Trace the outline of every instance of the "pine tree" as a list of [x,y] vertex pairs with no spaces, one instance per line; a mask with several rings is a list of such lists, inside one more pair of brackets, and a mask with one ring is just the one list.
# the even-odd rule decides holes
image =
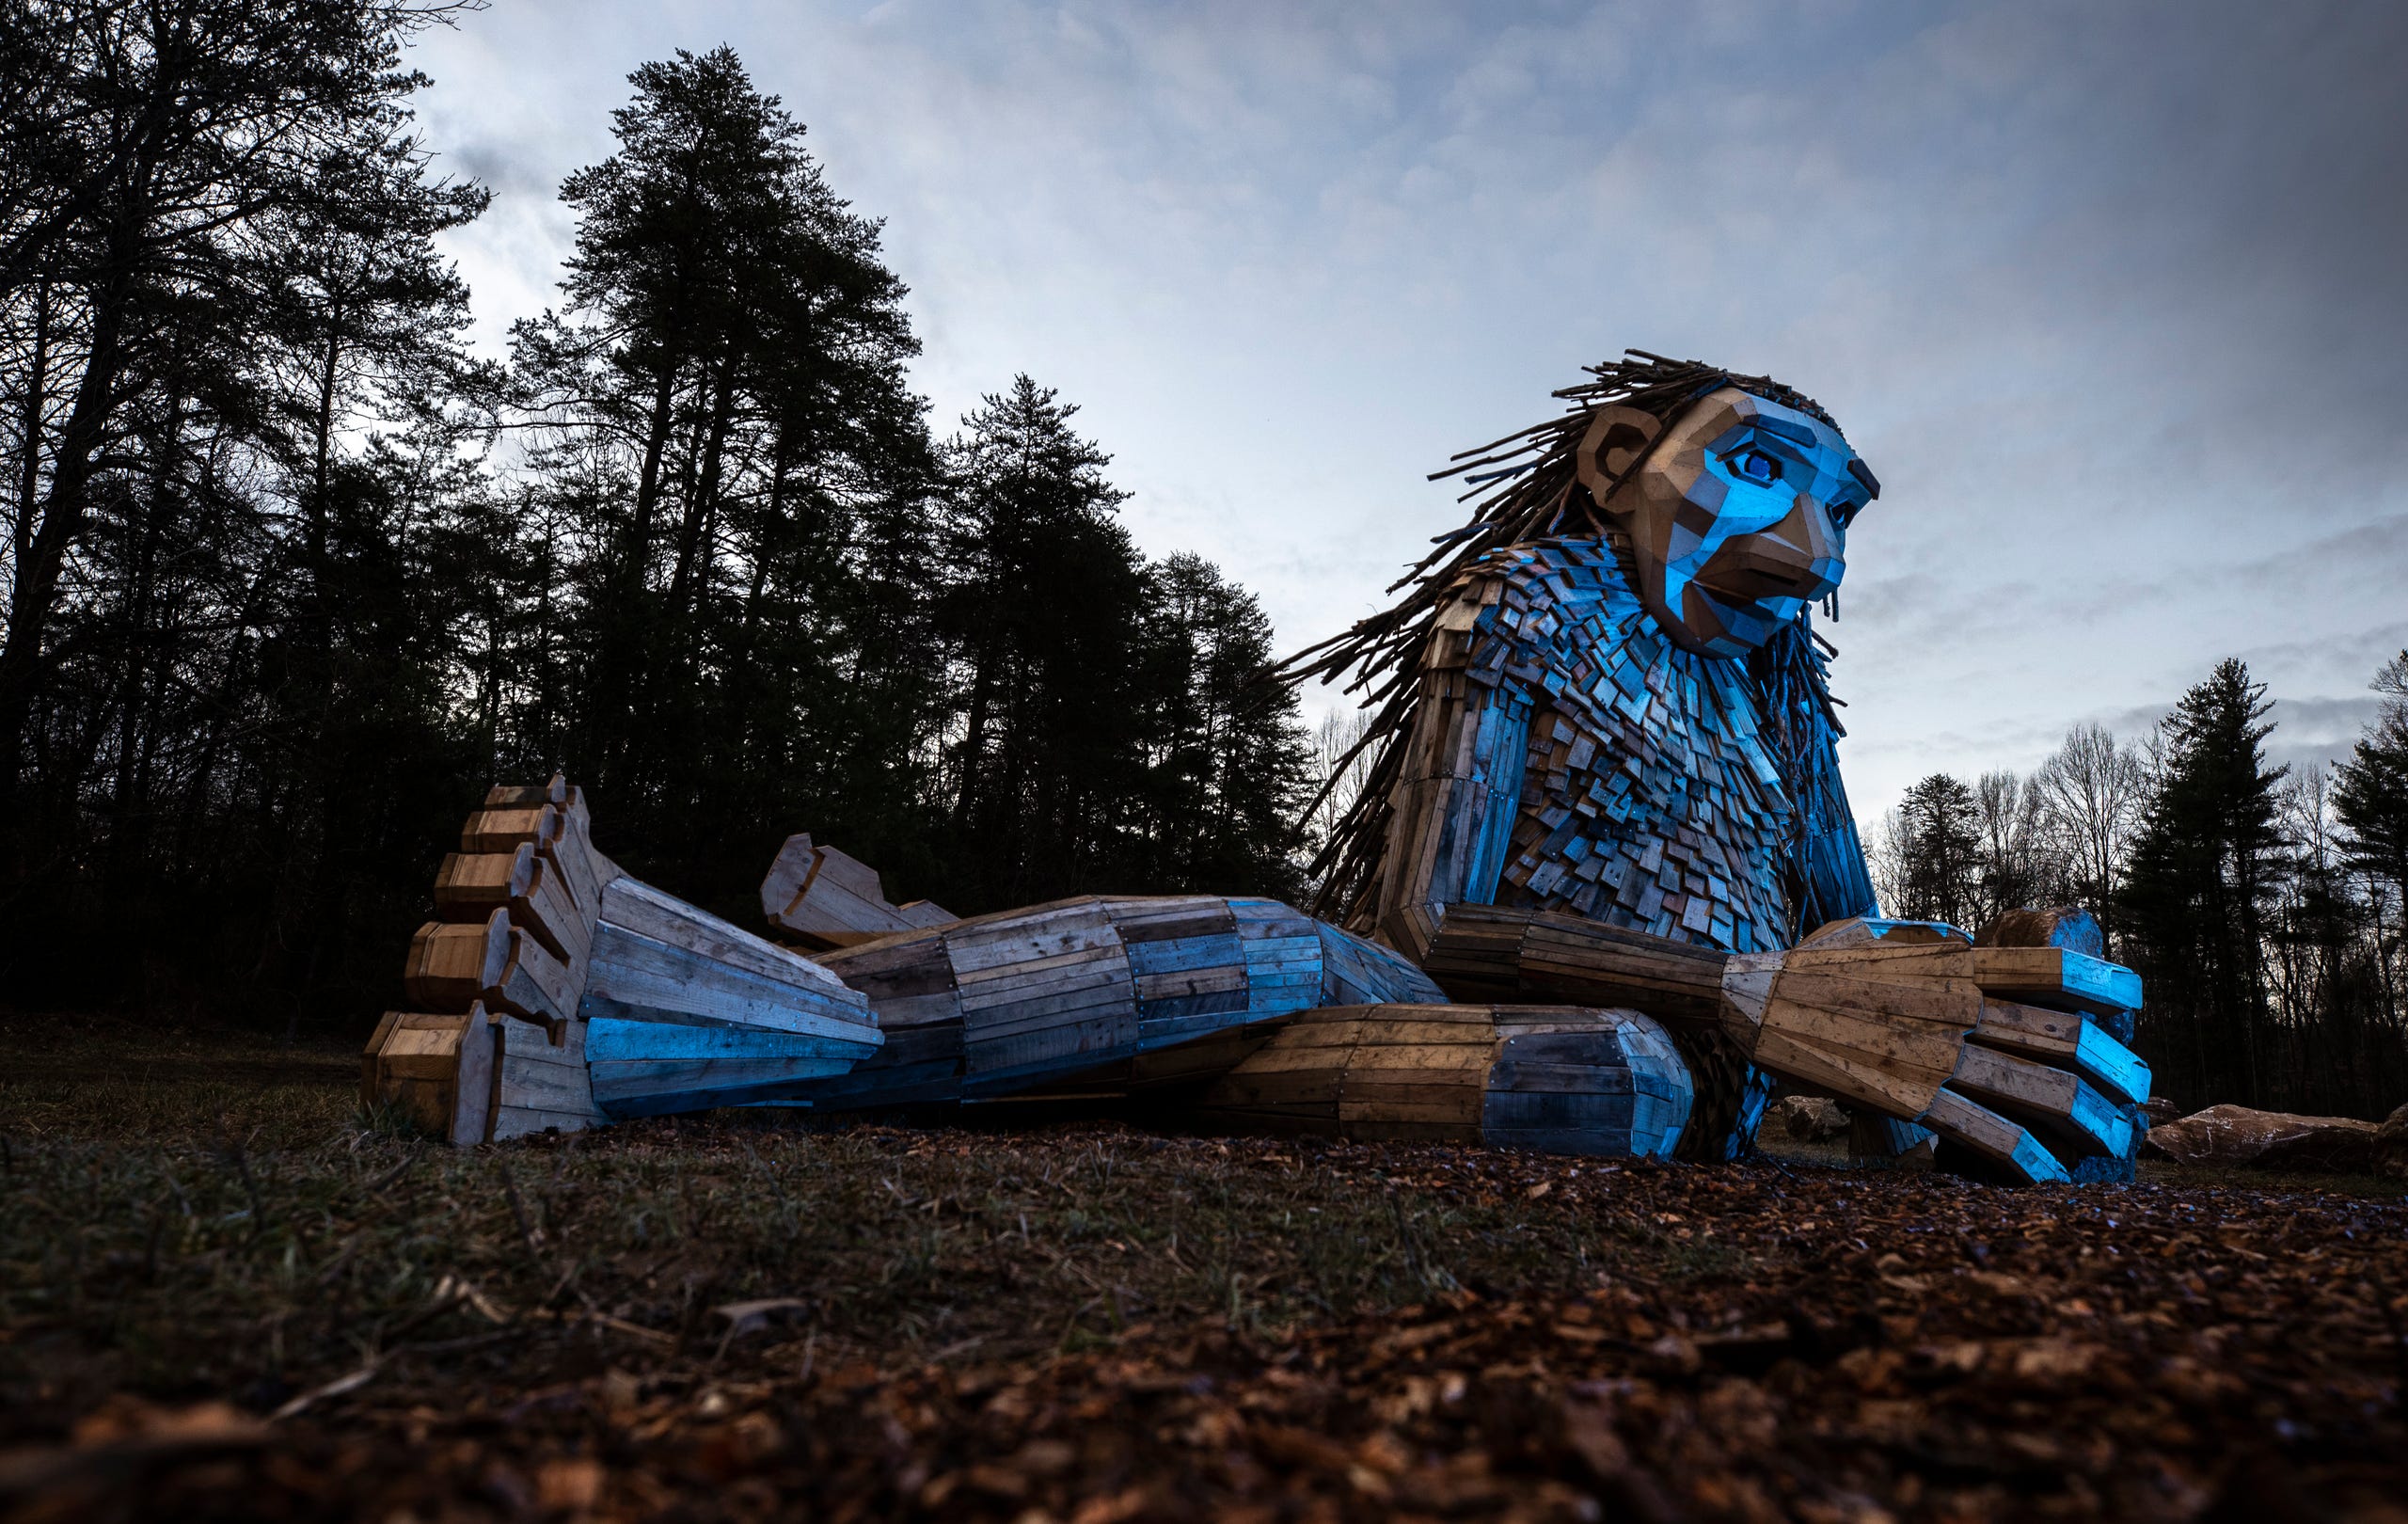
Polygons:
[[[301,207],[327,204],[330,183],[360,193],[348,214],[356,227],[417,215],[427,190],[402,147],[403,100],[425,80],[400,67],[402,41],[454,7],[320,0],[162,0],[142,6],[84,0],[45,8],[0,52],[0,100],[14,107],[0,150],[9,179],[0,198],[0,304],[6,304],[17,429],[6,637],[0,640],[0,802],[17,784],[47,683],[71,566],[102,512],[126,504],[119,486],[130,452],[160,445],[169,456],[139,462],[151,476],[201,459],[190,432],[199,416],[240,430],[262,404],[247,354],[265,327],[263,284],[283,261],[299,258],[289,219]],[[394,151],[402,158],[382,180],[347,171]]]
[[1152,852],[1144,877],[1148,887],[1295,898],[1302,889],[1295,822],[1311,791],[1312,757],[1290,686],[1269,679],[1276,657],[1271,625],[1253,595],[1226,580],[1212,564],[1192,554],[1176,554],[1149,569],[1148,582],[1146,704]]
[[2262,742],[2274,727],[2264,722],[2273,706],[2242,662],[2228,659],[2185,694],[2161,726],[2165,760],[2135,842],[2123,898],[2134,962],[2150,992],[2140,1028],[2144,1053],[2159,1065],[2166,1092],[2193,1100],[2233,1100],[2260,1104],[2269,1097],[2271,1040],[2263,947],[2265,916],[2283,872],[2279,787],[2289,770],[2265,767]]
[[350,962],[345,947],[407,933],[390,887],[417,865],[391,855],[391,842],[438,827],[408,811],[428,781],[466,786],[441,722],[444,598],[407,582],[420,568],[385,431],[413,428],[455,391],[466,293],[432,250],[432,235],[478,213],[483,193],[436,180],[411,127],[406,99],[425,79],[402,66],[404,41],[455,6],[276,0],[65,0],[12,11],[0,63],[0,392],[6,399],[8,619],[0,683],[0,842],[19,870],[10,890],[36,912],[12,928],[47,949],[27,970],[55,970],[87,934],[141,953],[85,961],[106,980],[181,964],[181,980],[241,977],[251,1009],[298,1016]]
[[2350,865],[2364,876],[2371,890],[2368,913],[2375,937],[2372,972],[2393,1027],[2394,1052],[2408,1039],[2408,1022],[2400,1010],[2408,977],[2401,965],[2408,958],[2408,651],[2403,651],[2379,671],[2372,687],[2384,696],[2381,711],[2334,774],[2333,804]]
[[2395,892],[2394,905],[2408,903],[2408,651],[2403,651],[2378,673],[2372,687],[2386,697],[2380,713],[2335,772],[2334,802],[2353,866],[2386,881]]
[[977,912],[1082,891],[1291,892],[1291,820],[1306,764],[1291,695],[1264,679],[1273,636],[1255,600],[1192,556],[1149,565],[1121,524],[1103,451],[1073,431],[1073,410],[1023,376],[940,456],[904,369],[916,348],[874,223],[838,199],[801,144],[803,128],[723,49],[641,68],[610,156],[567,182],[579,235],[561,310],[520,326],[508,373],[466,359],[467,292],[434,240],[483,208],[483,192],[440,182],[409,123],[400,40],[457,7],[341,0],[50,0],[0,16],[0,579],[10,602],[0,649],[0,880],[11,1000],[94,1003],[160,983],[293,1029],[382,1008],[446,839],[487,784],[565,769],[591,791],[618,860],[740,919],[780,839],[803,828],[881,866],[896,889]]
[[837,198],[803,145],[804,128],[725,48],[643,65],[629,76],[636,96],[613,115],[616,152],[567,178],[562,198],[580,217],[562,309],[515,330],[520,405],[541,441],[525,464],[560,532],[549,545],[563,584],[528,661],[561,686],[553,760],[574,768],[612,813],[634,861],[727,901],[798,821],[908,874],[927,853],[914,818],[934,738],[942,659],[926,619],[936,525],[936,468],[921,401],[910,392],[902,366],[917,348],[900,305],[906,288],[880,261],[878,226]]
[[1979,910],[1981,862],[1980,811],[1972,791],[1956,777],[1935,772],[1909,787],[1898,807],[1893,848],[1896,896],[1891,913],[1903,918],[1935,920],[1961,926],[1971,924]]
[[994,909],[1107,885],[1142,868],[1147,759],[1139,719],[1139,673],[1148,592],[1143,562],[1116,512],[1128,496],[1103,477],[1110,457],[1070,427],[1078,409],[1022,373],[1007,393],[988,395],[948,448],[956,507],[942,621],[957,662],[958,715],[945,748],[957,897]]

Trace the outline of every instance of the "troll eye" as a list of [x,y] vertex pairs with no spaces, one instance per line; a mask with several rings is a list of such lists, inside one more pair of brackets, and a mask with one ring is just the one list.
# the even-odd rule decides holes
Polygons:
[[1739,474],[1751,481],[1761,484],[1768,484],[1778,479],[1781,473],[1779,462],[1772,456],[1761,450],[1749,450],[1735,458],[1735,465]]

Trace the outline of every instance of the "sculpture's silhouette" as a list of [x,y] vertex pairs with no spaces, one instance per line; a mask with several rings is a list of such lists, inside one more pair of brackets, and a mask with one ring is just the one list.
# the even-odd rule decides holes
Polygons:
[[[1879,487],[1827,412],[1774,381],[1634,352],[1566,391],[1563,415],[1459,460],[1481,501],[1399,586],[1399,603],[1290,663],[1292,679],[1343,677],[1370,693],[1370,779],[1319,859],[1321,922],[1267,901],[1192,897],[1089,897],[959,921],[925,902],[895,908],[862,864],[798,836],[763,885],[769,920],[817,951],[810,964],[623,878],[584,843],[583,806],[572,788],[498,791],[494,804],[550,811],[508,841],[476,821],[446,882],[503,878],[500,849],[561,859],[567,888],[593,881],[582,932],[546,938],[535,897],[458,901],[490,925],[429,925],[413,953],[414,994],[512,1014],[392,1017],[371,1058],[371,1088],[404,1095],[406,1065],[456,1030],[459,1080],[419,1100],[454,1136],[500,1135],[570,1114],[515,1101],[514,1073],[557,1081],[577,1040],[593,1072],[588,1120],[745,1101],[840,1107],[1115,1093],[1149,1087],[1201,1120],[1380,1135],[1484,1139],[1584,1151],[1727,1157],[1752,1137],[1769,1073],[1944,1138],[1977,1167],[2022,1179],[2129,1173],[2147,1071],[2095,1022],[2138,1007],[2138,980],[2100,959],[2086,917],[2022,916],[1983,946],[1952,927],[1879,921],[1835,758],[1836,724],[1813,608],[1840,586],[1847,529]],[[524,906],[538,942],[592,943],[579,991],[531,1003],[507,926]],[[486,953],[476,976],[433,981],[430,960],[474,938]],[[471,1071],[494,1089],[481,1112],[466,1099]],[[509,1026],[544,1022],[548,1054]],[[869,1035],[839,994],[876,1011]]]

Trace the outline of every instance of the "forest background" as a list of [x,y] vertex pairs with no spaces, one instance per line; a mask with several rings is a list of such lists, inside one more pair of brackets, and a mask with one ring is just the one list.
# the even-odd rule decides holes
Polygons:
[[[613,119],[616,151],[562,185],[578,230],[555,309],[515,325],[506,364],[470,355],[468,293],[434,241],[485,209],[483,190],[440,177],[412,122],[404,41],[467,6],[281,0],[11,0],[0,8],[0,977],[18,1007],[193,1011],[303,1033],[357,1030],[384,1002],[445,843],[487,783],[565,770],[592,791],[611,853],[651,880],[741,919],[779,840],[802,828],[882,867],[892,889],[971,913],[1095,889],[1300,895],[1316,823],[1297,816],[1354,738],[1341,719],[1308,735],[1290,692],[1262,679],[1277,649],[1255,598],[1196,556],[1143,557],[1119,521],[1106,450],[1080,434],[1074,405],[1021,374],[944,432],[909,381],[917,343],[875,219],[848,205],[803,147],[803,126],[724,50],[646,64]],[[1887,908],[1975,925],[2003,906],[2068,899],[2094,905],[2151,992],[2140,1040],[2168,1095],[2380,1116],[2408,1092],[2408,653],[2378,676],[2388,706],[2332,777],[2268,767],[2265,692],[2236,661],[2218,667],[2138,743],[2082,728],[2032,777],[1927,778],[1868,836]]]

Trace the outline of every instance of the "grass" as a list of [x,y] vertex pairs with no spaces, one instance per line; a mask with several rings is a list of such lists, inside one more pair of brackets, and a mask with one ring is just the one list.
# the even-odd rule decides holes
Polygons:
[[[456,1151],[358,1109],[355,1051],[135,1023],[0,1019],[0,1519],[29,1485],[33,1517],[196,1516],[348,1516],[407,1493],[419,1516],[768,1516],[800,1507],[894,1516],[1022,1516],[1043,1497],[1065,1517],[1197,1516],[1277,1496],[1386,1517],[1387,1492],[1533,1517],[1587,1517],[1591,1493],[1643,1517],[1659,1492],[1707,1516],[1771,1516],[1821,1497],[1829,1517],[2026,1517],[2045,1451],[2053,1513],[2165,1517],[2257,1483],[2256,1454],[2291,1487],[2389,1486],[2408,1375],[2408,1253],[2400,1182],[2144,1167],[2141,1184],[2062,1194],[1846,1168],[1839,1149],[1773,1140],[1781,1158],[1694,1170],[1460,1149],[1164,1135],[1107,1121],[985,1128],[806,1125],[789,1112],[734,1112]],[[1909,1407],[1953,1438],[1900,1438]]]
[[1315,1142],[1156,1136],[1111,1123],[1066,1123],[1022,1132],[797,1125],[791,1114],[727,1113],[478,1151],[452,1151],[357,1110],[355,1059],[337,1050],[285,1051],[260,1038],[159,1033],[117,1023],[64,1039],[56,1023],[0,1028],[0,1326],[16,1331],[0,1362],[39,1386],[127,1386],[143,1391],[233,1391],[259,1406],[415,1343],[473,1336],[506,1323],[642,1330],[689,1350],[723,1338],[749,1315],[718,1310],[764,1302],[753,1322],[806,1325],[826,1341],[895,1358],[1079,1350],[1147,1321],[1213,1316],[1258,1333],[1411,1305],[1467,1285],[1497,1293],[1635,1268],[1675,1278],[1745,1272],[1745,1255],[1726,1243],[1673,1239],[1651,1222],[1529,1199],[1487,1177],[1492,1154],[1417,1151],[1404,1177],[1382,1151]]

